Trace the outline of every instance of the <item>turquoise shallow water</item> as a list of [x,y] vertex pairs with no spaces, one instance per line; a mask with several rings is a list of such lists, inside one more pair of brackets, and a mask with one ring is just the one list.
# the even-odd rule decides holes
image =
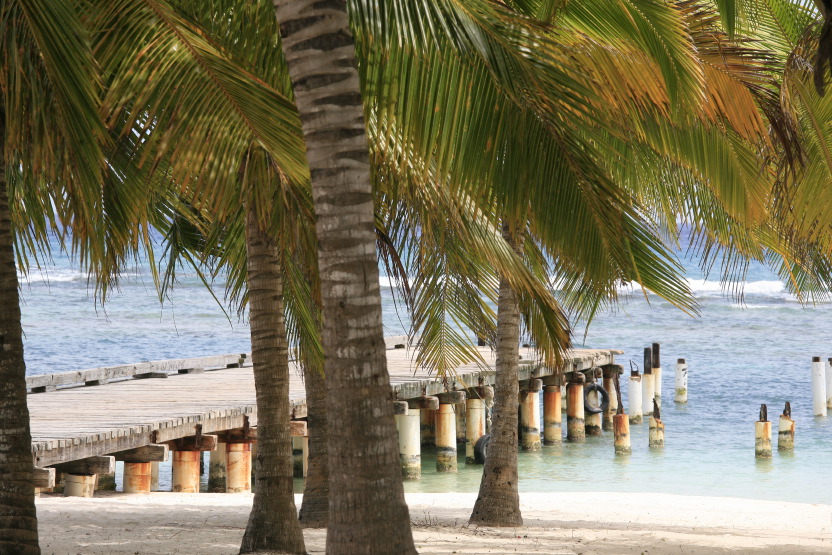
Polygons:
[[[700,301],[701,317],[692,318],[652,295],[647,303],[639,291],[626,294],[623,308],[598,317],[589,330],[585,346],[625,350],[617,360],[627,368],[631,359],[640,365],[643,348],[656,341],[662,344],[665,448],[659,452],[647,450],[646,425],[632,427],[633,454],[629,457],[614,457],[611,434],[588,440],[586,444],[546,447],[539,453],[520,453],[520,489],[524,491],[647,491],[696,495],[715,495],[832,504],[832,418],[811,417],[810,357],[832,357],[832,304],[805,308],[791,298],[765,269],[754,267],[750,273],[743,307],[723,295],[716,282],[704,281],[693,271],[692,285]],[[95,305],[85,280],[65,258],[58,257],[47,273],[32,275],[22,289],[26,358],[30,375],[147,360],[249,351],[248,327],[234,319],[229,321],[196,278],[186,276],[163,307],[159,305],[148,272],[128,278],[104,309]],[[791,402],[797,426],[795,454],[758,462],[754,457],[754,425],[761,403],[767,403],[776,441],[776,420],[786,400]],[[405,484],[408,492],[477,491],[481,467],[466,467],[462,457],[458,474],[436,475],[430,451],[424,454],[422,480]],[[672,402],[675,360],[686,357],[689,367],[689,404],[677,406]],[[402,334],[407,324],[399,319],[388,289],[383,287],[385,334]],[[575,343],[582,344],[582,327]],[[626,386],[621,384],[626,405]]]

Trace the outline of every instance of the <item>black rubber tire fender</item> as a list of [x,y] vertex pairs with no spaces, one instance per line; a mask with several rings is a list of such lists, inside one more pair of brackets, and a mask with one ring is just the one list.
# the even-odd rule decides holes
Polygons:
[[487,434],[480,437],[475,444],[474,449],[474,460],[476,464],[484,464],[486,459],[488,447],[490,441],[491,435]]
[[[609,405],[609,393],[600,385],[596,383],[590,383],[585,386],[584,392],[585,396],[584,401],[584,409],[586,413],[595,414],[601,413],[607,409]],[[589,392],[596,391],[601,399],[600,404],[597,406],[592,405],[589,401]]]

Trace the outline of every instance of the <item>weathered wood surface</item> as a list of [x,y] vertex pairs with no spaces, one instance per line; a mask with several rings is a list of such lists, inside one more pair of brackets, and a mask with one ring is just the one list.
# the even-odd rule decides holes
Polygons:
[[[60,388],[56,391],[28,396],[35,465],[42,467],[99,455],[106,455],[194,435],[199,424],[204,435],[257,424],[253,375],[250,365],[196,374],[174,374],[168,379],[125,380],[100,387]],[[408,349],[391,349],[386,352],[395,398],[402,400],[445,392],[446,385],[412,363],[413,350]],[[567,355],[567,372],[612,364],[617,350],[575,350]],[[460,367],[447,383],[452,390],[494,383],[494,371],[473,364]],[[305,391],[297,368],[293,366],[290,389],[292,419],[306,417]],[[521,363],[520,380],[552,375],[553,370],[524,359]],[[494,359],[489,348],[483,346],[480,350],[488,364],[493,368]],[[388,338],[388,344],[402,343],[401,339]],[[176,373],[177,363],[169,366]],[[532,356],[527,350],[523,357]]]
[[231,364],[240,364],[251,358],[247,353],[232,354],[183,359],[174,359],[155,361],[148,361],[131,364],[97,368],[52,374],[29,376],[26,379],[27,388],[38,390],[44,387],[46,392],[52,391],[51,387],[77,385],[105,385],[108,381],[136,377],[166,377],[170,372],[177,373],[197,373],[205,368],[224,368]]

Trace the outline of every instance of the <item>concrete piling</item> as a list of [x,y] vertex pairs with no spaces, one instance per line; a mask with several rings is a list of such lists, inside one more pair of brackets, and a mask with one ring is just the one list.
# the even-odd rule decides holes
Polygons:
[[816,416],[827,416],[827,411],[826,377],[824,364],[819,357],[813,357],[812,362],[812,380],[813,402],[813,414]]
[[[629,430],[629,418],[623,409],[623,404],[618,404],[615,415],[613,415],[613,423],[614,447],[616,455],[626,455],[631,453],[631,444]],[[613,387],[617,398],[620,398],[620,391],[619,374],[614,375]]]
[[660,359],[660,343],[652,343],[652,373],[654,385],[654,397],[656,405],[660,410],[662,406],[662,369]]
[[638,370],[632,370],[628,384],[628,403],[629,423],[639,425],[643,423],[642,402],[642,388],[641,381],[642,377],[639,375]]
[[475,457],[474,448],[478,440],[485,435],[486,408],[484,400],[480,398],[469,398],[466,402],[466,464],[475,464]]
[[250,443],[234,443],[228,442],[226,446],[226,493],[242,493],[251,491],[251,450]]
[[395,417],[399,438],[399,454],[403,480],[417,480],[421,478],[421,434],[420,430],[421,420],[421,409],[408,407],[407,403],[396,403]]
[[791,411],[790,402],[786,402],[784,410],[779,420],[778,439],[778,451],[794,451],[794,446],[795,422],[791,417]]
[[151,462],[151,491],[160,491],[159,476],[159,462]]
[[688,367],[685,358],[678,358],[675,373],[675,397],[674,399],[675,403],[686,404],[688,399],[687,380]]
[[303,451],[303,436],[292,436],[292,449],[293,471],[293,476],[296,478],[301,478],[304,476],[303,467],[304,452]]
[[64,497],[93,497],[95,488],[96,474],[87,475],[64,474]]
[[616,392],[614,384],[620,372],[620,366],[615,365],[603,368],[603,388],[608,392],[609,398],[609,403],[603,414],[602,423],[602,429],[605,431],[613,431],[613,418],[617,411],[619,404],[619,397]]
[[771,435],[771,423],[767,418],[767,408],[765,404],[761,404],[759,421],[755,422],[755,456],[758,458],[769,458],[772,456]]
[[584,376],[579,372],[575,372],[571,381],[567,387],[567,440],[571,442],[584,442],[586,436],[584,414]]
[[436,413],[435,422],[436,464],[437,472],[457,472],[456,426],[456,418],[453,404],[440,403],[439,409]]
[[544,445],[552,445],[562,443],[562,407],[561,386],[557,385],[548,385],[544,387],[543,400],[544,436],[543,441]]
[[456,419],[456,431],[457,443],[458,445],[466,443],[466,432],[467,428],[466,423],[466,411],[464,406],[456,407],[455,411]]
[[217,448],[209,453],[208,486],[208,491],[217,493],[226,491],[226,443],[218,443]]
[[436,411],[428,409],[421,409],[421,422],[420,426],[421,432],[421,445],[435,445],[435,431]]
[[172,491],[186,493],[199,493],[200,477],[200,462],[202,451],[173,451],[172,476]]
[[649,448],[662,448],[664,445],[664,425],[660,417],[660,410],[654,398],[653,403],[654,404],[652,414],[649,419]]
[[542,388],[542,381],[539,379],[531,379],[524,383],[520,393],[520,445],[522,450],[527,451],[539,451],[541,447],[540,422],[540,392]]
[[152,475],[151,467],[152,463],[135,463],[125,462],[123,474],[123,493],[149,493],[151,490]]
[[655,394],[654,381],[652,371],[652,349],[648,347],[644,349],[644,371],[642,377],[642,412],[644,416],[650,416],[653,412]]

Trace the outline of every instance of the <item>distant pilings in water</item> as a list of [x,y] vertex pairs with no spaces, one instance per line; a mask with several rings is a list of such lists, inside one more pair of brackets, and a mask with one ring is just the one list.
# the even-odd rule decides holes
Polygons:
[[686,404],[688,399],[687,382],[688,367],[685,358],[678,358],[675,373],[675,397],[674,399],[675,403]]
[[655,387],[654,378],[652,372],[652,349],[648,347],[644,349],[644,362],[642,380],[642,410],[643,416],[650,416],[653,412],[653,402],[655,394]]
[[653,401],[653,409],[652,414],[649,419],[649,433],[648,437],[649,441],[648,446],[653,449],[664,447],[664,425],[661,419],[659,406],[655,399]]
[[755,424],[755,456],[758,458],[769,458],[772,456],[771,433],[771,423],[767,417],[767,408],[765,404],[761,404],[759,420]]
[[[629,430],[629,419],[628,415],[624,413],[623,407],[623,403],[619,403],[616,409],[616,412],[613,418],[614,448],[617,455],[627,455],[631,453],[631,444]],[[616,397],[620,399],[620,385],[619,374],[614,375],[614,388]]]
[[643,422],[642,402],[642,386],[641,382],[642,378],[637,369],[632,369],[628,384],[628,401],[629,423],[639,425]]
[[652,360],[652,365],[653,384],[655,407],[656,405],[660,410],[662,406],[662,369],[660,359],[660,343],[653,343],[651,348]]
[[795,422],[791,417],[791,411],[790,402],[786,402],[783,414],[780,416],[778,434],[778,451],[794,451],[794,446]]

